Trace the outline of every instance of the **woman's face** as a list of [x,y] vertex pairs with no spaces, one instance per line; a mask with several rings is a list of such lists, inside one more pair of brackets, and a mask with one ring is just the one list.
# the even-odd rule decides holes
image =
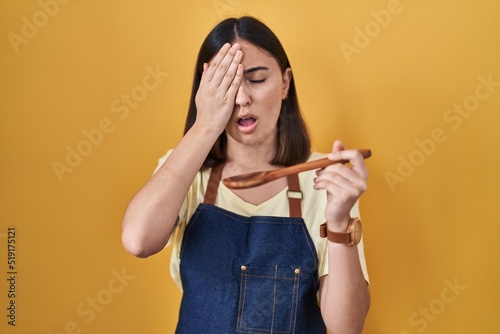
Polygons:
[[291,76],[291,68],[282,73],[277,61],[274,57],[249,42],[240,39],[236,41],[241,47],[243,53],[242,62],[244,72],[243,79],[236,96],[234,111],[226,127],[226,133],[232,139],[242,144],[257,145],[267,143],[274,144],[277,134],[277,121],[280,113],[282,101],[287,97]]

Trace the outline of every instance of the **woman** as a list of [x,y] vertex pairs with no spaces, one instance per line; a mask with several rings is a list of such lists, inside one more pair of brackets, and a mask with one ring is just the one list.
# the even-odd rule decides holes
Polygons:
[[[332,234],[344,236],[348,225],[357,222],[357,201],[366,188],[367,171],[362,157],[357,150],[346,150],[340,141],[334,141],[331,154],[310,153],[310,140],[300,114],[291,67],[281,43],[266,25],[251,17],[225,19],[210,32],[200,49],[184,136],[177,146],[162,159],[154,175],[135,196],[127,208],[123,222],[123,244],[130,253],[139,257],[147,257],[162,250],[170,240],[174,245],[171,267],[172,276],[184,291],[176,333],[325,333],[327,328],[331,333],[361,333],[370,302],[362,244],[350,245],[333,239]],[[348,160],[351,165],[335,164],[316,172],[312,171],[281,179],[253,188],[233,190],[225,187],[219,180],[235,175],[262,170],[270,170],[324,157],[334,160]],[[328,240],[320,237],[320,225],[327,220],[324,229],[329,235]]]

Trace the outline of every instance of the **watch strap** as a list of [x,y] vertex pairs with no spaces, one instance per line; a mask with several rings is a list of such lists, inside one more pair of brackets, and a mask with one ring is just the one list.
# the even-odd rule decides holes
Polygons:
[[[351,243],[351,234],[347,232],[334,232],[329,230],[326,222],[320,225],[320,235],[322,238],[326,238],[330,241],[336,243],[347,244],[347,245]],[[349,221],[350,225],[351,221]]]

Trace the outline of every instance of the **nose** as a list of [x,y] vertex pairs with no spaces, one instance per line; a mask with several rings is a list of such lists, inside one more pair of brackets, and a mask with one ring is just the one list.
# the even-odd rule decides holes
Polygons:
[[236,105],[240,106],[241,107],[247,106],[251,104],[251,98],[248,90],[248,86],[247,88],[244,83],[241,83],[240,87],[239,87],[237,92],[235,101]]

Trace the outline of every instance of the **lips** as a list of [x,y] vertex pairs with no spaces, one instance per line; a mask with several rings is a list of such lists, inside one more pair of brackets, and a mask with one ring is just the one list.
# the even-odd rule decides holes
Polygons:
[[244,133],[248,133],[252,132],[255,128],[257,123],[257,119],[256,118],[249,115],[246,115],[241,117],[237,119],[238,128],[239,130]]

